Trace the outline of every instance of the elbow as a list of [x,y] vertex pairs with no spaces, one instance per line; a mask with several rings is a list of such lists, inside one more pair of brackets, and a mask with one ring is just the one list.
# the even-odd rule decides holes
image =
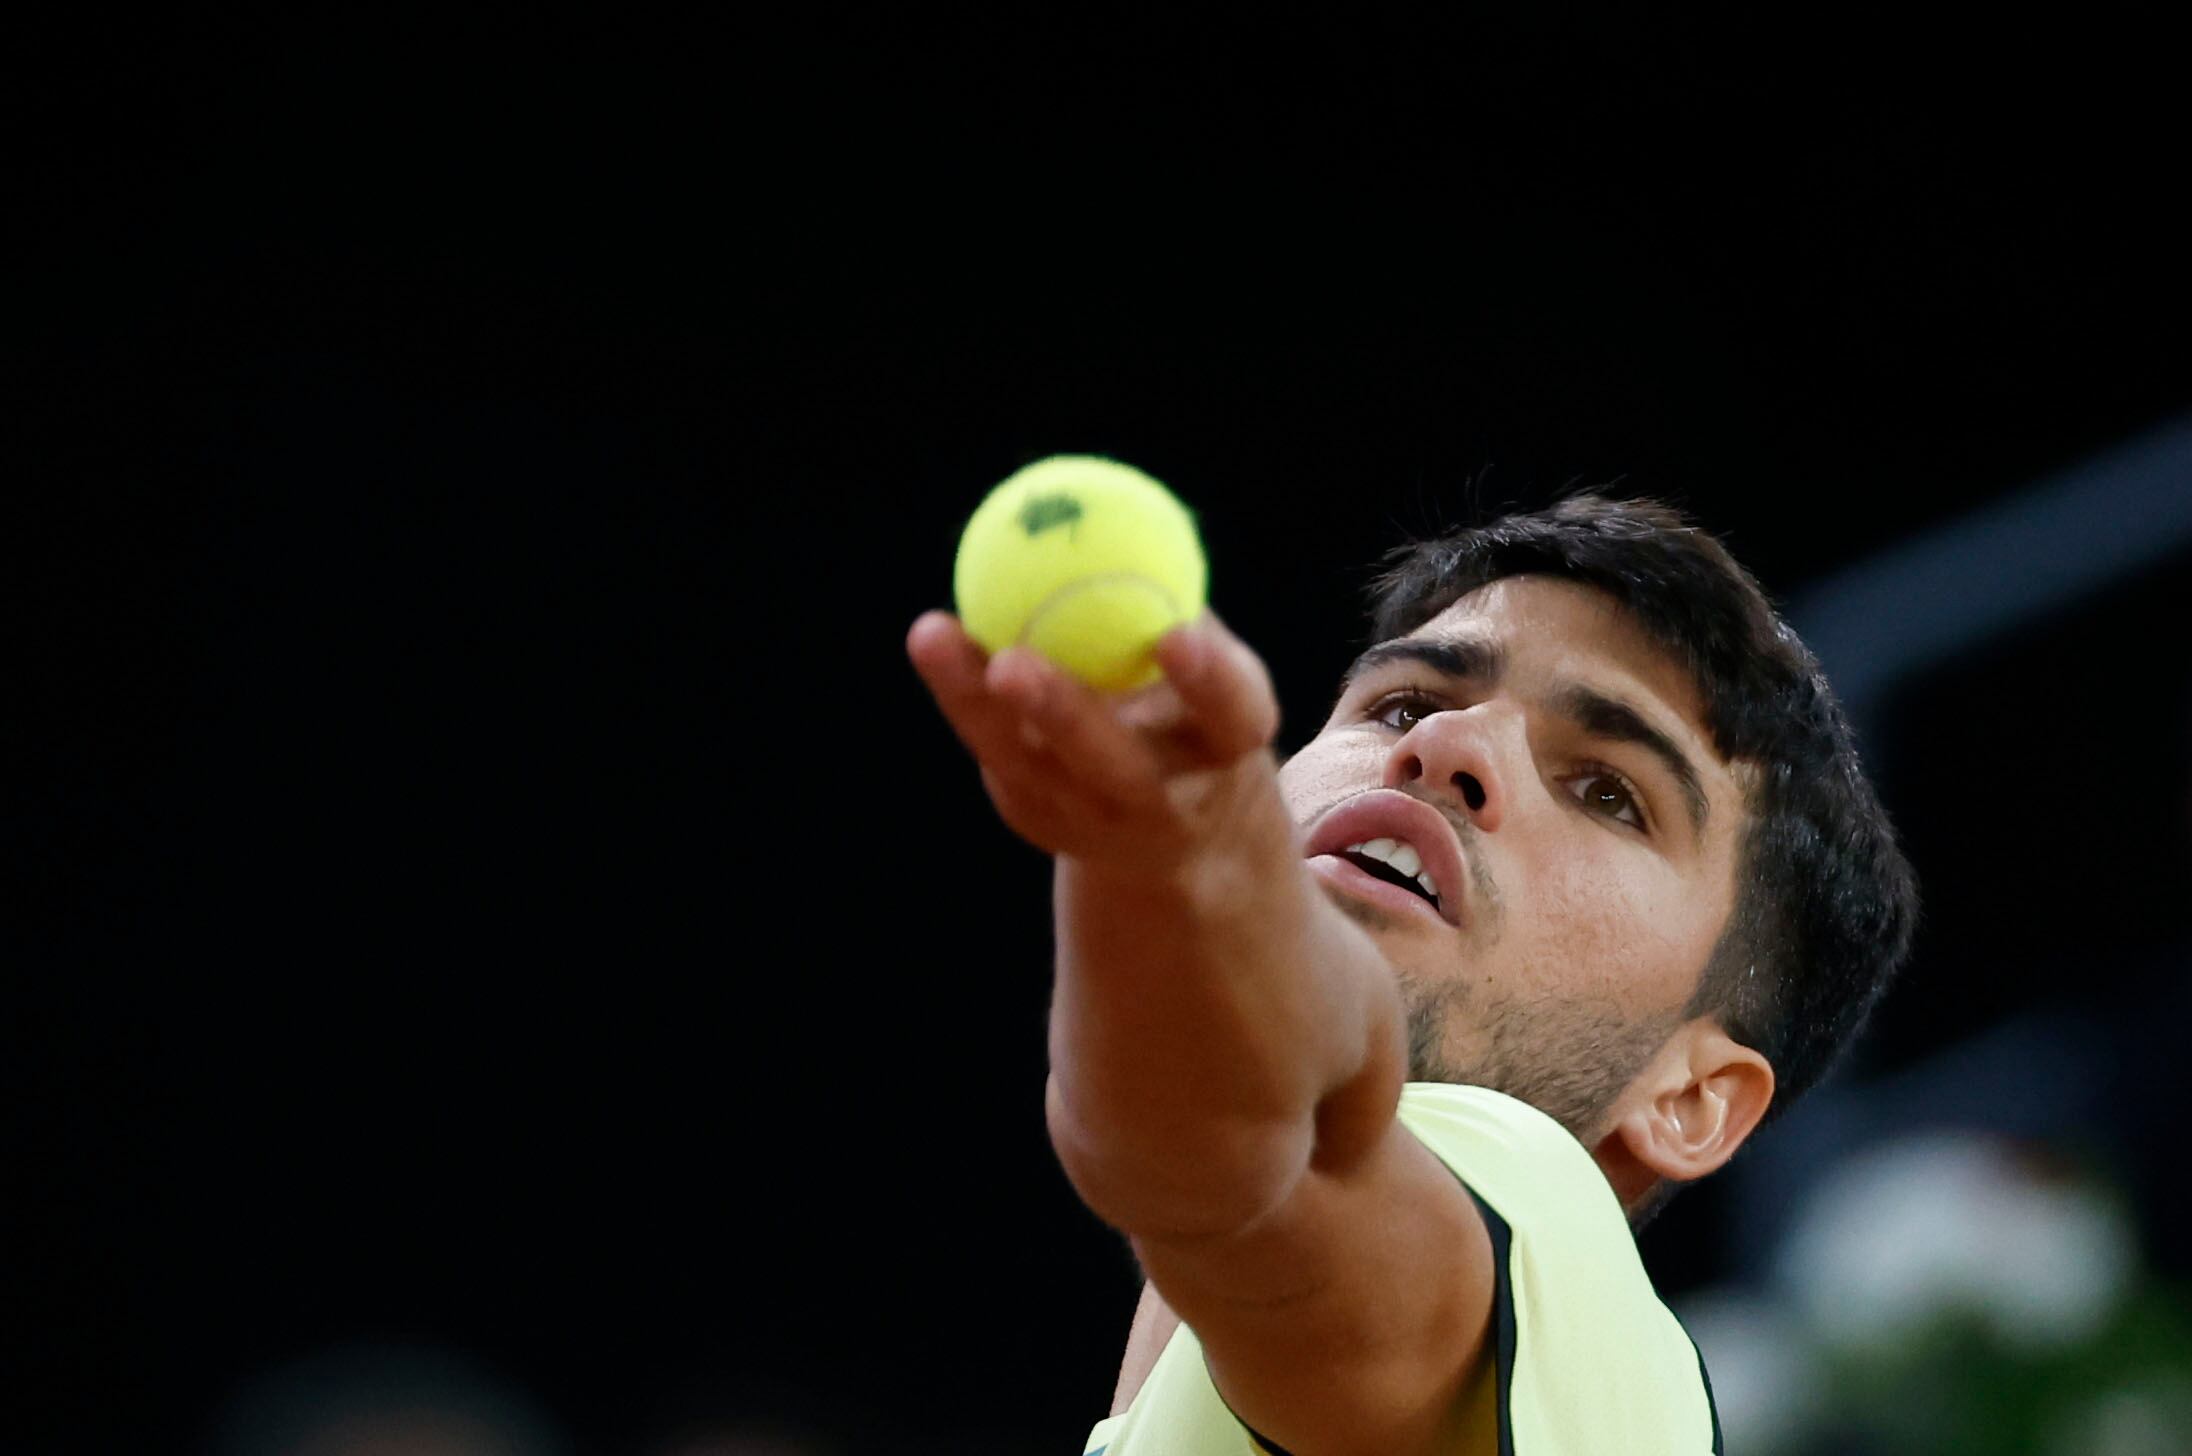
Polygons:
[[1054,1075],[1046,1088],[1046,1121],[1054,1153],[1078,1196],[1103,1222],[1132,1237],[1178,1241],[1229,1236],[1248,1228],[1286,1200],[1309,1169],[1315,1136],[1315,1123],[1195,1122],[1191,1125],[1119,1125],[1116,1120],[1086,1117],[1069,1105]]

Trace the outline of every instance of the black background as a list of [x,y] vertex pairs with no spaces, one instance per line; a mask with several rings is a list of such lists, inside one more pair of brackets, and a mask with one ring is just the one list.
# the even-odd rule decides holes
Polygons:
[[[32,745],[8,815],[10,1205],[11,1450],[191,1449],[252,1375],[354,1340],[457,1349],[536,1397],[582,1450],[643,1451],[700,1421],[763,1418],[902,1449],[1067,1449],[1105,1409],[1136,1288],[1124,1250],[1072,1198],[1042,1135],[1047,866],[1006,836],[902,659],[904,627],[945,596],[957,526],[988,483],[1054,450],[1116,453],[1175,485],[1201,513],[1219,609],[1270,657],[1298,745],[1360,634],[1361,569],[1400,537],[1591,481],[1687,504],[1781,596],[2170,417],[2189,397],[2167,45],[2094,10],[2019,29],[1715,8],[1670,21],[1561,11],[1143,19],[831,6],[764,22],[480,13],[313,23],[241,12],[27,48],[11,402],[27,452],[15,712]],[[1856,1072],[1890,1067],[2050,997],[2135,994],[2192,876],[2183,557],[1907,691],[1872,746],[1930,895],[1918,959]],[[1721,1272],[1728,1210],[1706,1188],[1653,1228],[1646,1251],[1674,1290]]]

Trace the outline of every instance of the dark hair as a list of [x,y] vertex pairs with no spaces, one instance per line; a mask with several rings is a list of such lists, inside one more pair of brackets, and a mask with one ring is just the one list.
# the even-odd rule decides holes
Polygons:
[[1371,586],[1374,642],[1406,636],[1471,591],[1502,578],[1534,573],[1566,579],[1605,592],[1688,670],[1703,696],[1708,729],[1722,757],[1756,765],[1734,907],[1685,1015],[1715,1015],[1731,1036],[1764,1054],[1776,1069],[1777,1093],[1768,1117],[1782,1113],[1830,1069],[1858,1032],[1907,954],[1917,914],[1917,884],[1884,810],[1860,767],[1853,734],[1814,657],[1778,615],[1753,578],[1714,538],[1664,504],[1582,494],[1535,513],[1515,515],[1391,551]]

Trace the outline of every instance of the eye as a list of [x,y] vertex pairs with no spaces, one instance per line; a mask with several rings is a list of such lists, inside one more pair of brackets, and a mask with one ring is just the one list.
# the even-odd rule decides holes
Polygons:
[[1372,705],[1367,715],[1372,721],[1401,732],[1407,731],[1444,706],[1438,700],[1418,690],[1403,690],[1385,696]]
[[1590,811],[1622,822],[1640,830],[1646,830],[1650,827],[1644,817],[1639,796],[1626,779],[1608,769],[1593,768],[1569,780],[1571,791]]

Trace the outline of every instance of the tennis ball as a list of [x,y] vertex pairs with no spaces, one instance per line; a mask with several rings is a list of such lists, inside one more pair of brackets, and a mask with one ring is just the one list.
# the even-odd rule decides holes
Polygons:
[[1106,692],[1126,692],[1155,682],[1161,674],[1152,652],[1162,634],[1199,616],[1206,602],[1207,564],[1190,511],[1162,485],[1135,468],[1104,457],[1060,454],[1028,465],[997,485],[971,516],[960,540],[953,572],[957,610],[970,636],[990,653],[1016,643],[1029,646],[1091,686]]

